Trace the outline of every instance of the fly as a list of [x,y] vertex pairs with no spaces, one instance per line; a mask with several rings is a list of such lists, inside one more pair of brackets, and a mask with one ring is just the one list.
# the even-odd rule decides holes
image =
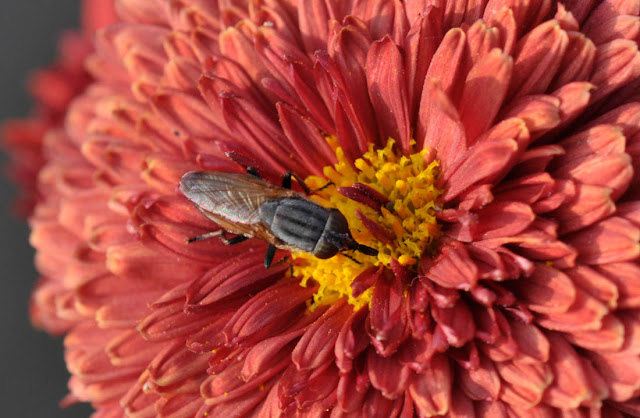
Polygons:
[[[295,177],[306,193],[311,193],[307,186],[291,173],[285,174],[282,186],[277,186],[262,179],[254,169],[249,168],[247,174],[201,171],[188,172],[181,179],[180,188],[186,197],[195,204],[204,215],[216,223],[224,230],[238,235],[224,242],[228,244],[238,243],[253,237],[261,239],[269,243],[264,262],[266,269],[271,266],[277,247],[294,252],[307,252],[321,259],[329,258],[342,251],[355,250],[367,255],[374,256],[379,252],[370,247],[357,243],[351,235],[346,218],[339,210],[320,206],[301,193],[291,189],[291,177]],[[220,230],[215,232],[191,239],[189,242],[222,234]]]

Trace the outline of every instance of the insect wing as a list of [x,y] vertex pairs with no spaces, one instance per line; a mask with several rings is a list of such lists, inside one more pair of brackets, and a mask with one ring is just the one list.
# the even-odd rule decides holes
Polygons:
[[255,177],[249,175],[230,173],[195,171],[184,174],[180,183],[180,187],[185,196],[205,211],[237,223],[251,224],[260,222],[258,211],[261,205],[270,199],[277,197],[290,191],[273,185]]

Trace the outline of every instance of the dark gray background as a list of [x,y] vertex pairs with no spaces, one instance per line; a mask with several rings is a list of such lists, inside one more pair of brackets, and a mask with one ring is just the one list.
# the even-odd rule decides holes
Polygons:
[[[7,417],[87,417],[93,409],[85,405],[75,406],[61,410],[57,403],[68,393],[66,384],[68,377],[63,358],[62,340],[53,338],[42,332],[32,329],[28,317],[28,303],[30,291],[37,277],[33,264],[33,253],[28,243],[28,230],[25,223],[14,218],[10,212],[12,200],[16,194],[14,188],[3,175],[0,179],[0,306],[0,400],[0,415]],[[79,1],[23,0],[1,0],[0,5],[0,120],[15,117],[26,116],[29,112],[30,104],[24,81],[28,72],[52,62],[56,53],[56,39],[61,30],[74,28],[78,26]],[[2,154],[1,165],[6,168],[6,156]]]

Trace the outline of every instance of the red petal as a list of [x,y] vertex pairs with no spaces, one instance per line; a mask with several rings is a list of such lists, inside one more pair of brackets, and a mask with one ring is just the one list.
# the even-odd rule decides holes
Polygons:
[[543,363],[531,363],[527,359],[523,360],[513,360],[496,363],[497,369],[503,381],[503,391],[500,398],[505,402],[514,406],[523,407],[528,408],[537,405],[542,399],[545,389],[552,383],[554,376],[549,366]]
[[594,366],[604,379],[610,391],[608,399],[619,402],[625,402],[636,396],[640,386],[640,359],[637,354],[630,355],[602,354],[591,352],[590,356]]
[[597,270],[617,286],[617,290],[619,294],[618,303],[617,305],[619,309],[635,309],[640,307],[640,283],[637,279],[640,275],[640,266],[635,262],[626,262],[624,263],[614,263],[598,266]]
[[310,172],[316,175],[322,175],[322,170],[324,166],[333,165],[335,162],[335,156],[325,139],[317,129],[313,122],[303,116],[290,106],[279,103],[275,106],[277,107],[281,125],[284,132],[296,153],[297,157],[301,159]]
[[450,346],[457,347],[461,347],[468,342],[474,337],[476,331],[473,316],[466,303],[459,300],[456,305],[451,308],[439,308],[436,306],[432,307],[432,314],[437,324],[442,330],[443,334],[445,335]]
[[464,125],[468,146],[474,145],[476,138],[490,127],[502,106],[511,77],[512,61],[510,57],[496,48],[476,63],[471,69],[465,82],[459,109],[460,119]]
[[602,264],[620,262],[637,259],[640,255],[640,229],[633,226],[630,222],[618,217],[611,217],[577,233],[574,234],[565,240],[580,251],[579,260],[587,264]]
[[600,302],[579,289],[577,289],[575,301],[568,311],[560,313],[554,313],[542,314],[536,322],[547,329],[567,332],[586,331],[599,329],[602,325],[602,320],[604,316],[608,314],[608,309]]
[[576,194],[574,198],[561,206],[553,212],[553,217],[558,221],[559,227],[559,234],[562,235],[582,229],[599,221],[611,215],[616,211],[616,207],[611,197],[611,189],[603,187],[577,184],[576,189]]
[[299,370],[305,370],[314,369],[325,366],[329,362],[333,363],[335,359],[335,343],[339,335],[340,329],[353,310],[343,299],[335,304],[329,309],[306,330],[297,344],[291,353],[291,361],[296,365]]
[[378,267],[371,267],[365,270],[357,276],[353,280],[351,284],[352,294],[353,297],[358,297],[365,291],[374,285],[383,272],[384,267],[382,265]]
[[545,313],[559,313],[566,312],[575,300],[576,294],[576,290],[569,277],[560,271],[542,264],[537,264],[533,275],[518,283],[518,289],[524,301],[527,301],[527,307],[533,311]]
[[583,401],[591,397],[591,389],[589,385],[589,378],[583,369],[581,360],[577,352],[561,337],[552,333],[549,337],[553,347],[549,361],[553,373],[555,377],[552,383],[545,392],[544,397],[544,401],[550,405],[557,408],[568,409],[578,408]]
[[588,80],[592,72],[595,60],[596,52],[596,48],[592,41],[577,31],[570,31],[568,34],[569,43],[566,52],[563,57],[560,67],[553,81],[549,87],[549,91],[554,91],[561,87],[574,81],[581,81]]
[[410,149],[409,141],[411,135],[409,121],[409,113],[404,70],[401,53],[388,35],[381,40],[373,43],[368,52],[366,64],[366,74],[369,91],[369,95],[377,120],[380,138],[384,144],[388,138],[394,138],[406,153]]
[[229,343],[236,344],[249,344],[262,340],[265,336],[275,334],[291,320],[299,316],[305,308],[304,303],[314,292],[316,288],[301,288],[296,280],[285,280],[264,290],[252,298],[240,308],[236,312],[225,328],[224,333]]
[[448,358],[443,355],[437,355],[432,358],[431,366],[422,374],[417,374],[413,376],[409,389],[409,393],[413,399],[418,412],[427,416],[432,416],[445,414],[449,409],[451,404],[452,374]]
[[571,179],[579,183],[607,187],[612,189],[612,199],[616,200],[622,195],[629,185],[633,176],[633,168],[631,164],[631,159],[627,154],[597,155],[593,155],[583,157],[579,157],[565,162],[565,164],[554,171],[554,177]]
[[561,121],[559,108],[561,103],[559,98],[549,95],[527,95],[512,101],[501,114],[500,119],[518,118],[524,121],[530,133],[535,137],[539,136],[559,125]]
[[198,279],[192,282],[186,292],[185,308],[190,312],[196,312],[208,308],[215,308],[214,304],[235,297],[254,294],[275,283],[289,267],[285,264],[275,265],[268,269],[264,268],[262,252],[256,251],[247,254],[243,253],[225,260]]
[[243,380],[249,381],[259,375],[269,371],[275,364],[290,364],[292,346],[291,342],[295,340],[305,333],[309,326],[319,316],[315,313],[310,315],[305,315],[298,320],[294,322],[286,332],[271,337],[259,342],[249,349],[245,356],[241,374]]
[[458,28],[454,28],[447,32],[438,47],[432,59],[427,72],[423,89],[423,95],[420,107],[423,108],[425,101],[425,94],[429,94],[426,86],[427,80],[432,80],[440,84],[444,93],[448,96],[454,104],[457,103],[461,96],[463,84],[462,80],[466,75],[471,64],[468,61],[468,52],[465,32]]
[[478,269],[474,262],[470,257],[464,245],[457,241],[453,241],[450,245],[446,245],[440,249],[440,253],[435,260],[425,256],[421,261],[420,270],[426,277],[444,287],[468,290],[475,286],[478,276]]
[[589,26],[589,31],[585,32],[593,41],[597,45],[603,44],[620,38],[634,40],[640,33],[640,20],[638,16],[626,15],[618,15],[609,20],[595,23]]
[[482,182],[491,182],[505,170],[509,164],[513,162],[518,147],[516,142],[511,139],[506,138],[496,140],[479,142],[479,143],[462,155],[460,164],[452,170],[447,172],[442,173],[447,182],[443,199],[446,201],[450,201],[463,192],[470,186]]
[[536,27],[519,41],[515,55],[515,60],[509,95],[510,99],[528,95],[542,93],[546,91],[559,68],[564,54],[569,43],[568,37],[565,31],[561,29],[558,22],[551,20]]
[[605,304],[611,308],[617,307],[618,301],[618,289],[615,284],[605,276],[586,266],[581,264],[572,269],[564,271],[572,280],[576,286]]
[[[428,68],[442,37],[442,13],[440,8],[429,5],[424,12],[421,6],[416,7],[419,11],[415,20],[406,38],[404,46],[404,51],[405,61],[404,65],[407,76],[408,95],[411,126],[413,126],[418,113],[418,105],[421,99],[422,88]],[[407,13],[410,9],[409,6],[406,7]]]
[[383,396],[389,399],[397,399],[403,395],[408,384],[409,379],[412,374],[408,367],[400,363],[397,355],[387,358],[381,357],[373,350],[369,350],[367,354],[367,367],[371,384],[375,388],[381,392]]
[[[390,274],[385,274],[378,279],[375,286],[371,303],[370,313],[368,318],[369,326],[367,329],[371,342],[378,351],[379,354],[386,357],[392,354],[407,336],[408,328],[405,306],[402,305],[407,302],[403,295],[402,284],[400,280],[390,277]],[[388,273],[387,269],[384,273]]]
[[351,371],[353,364],[353,360],[369,346],[369,339],[365,329],[365,320],[369,313],[367,308],[365,307],[352,314],[350,318],[346,320],[340,332],[335,344],[335,348],[336,364],[343,373]]
[[625,340],[625,329],[624,324],[613,315],[609,314],[602,319],[602,325],[600,329],[589,331],[578,331],[567,334],[566,337],[573,345],[597,352],[614,352],[619,350],[622,346]]
[[494,366],[493,362],[483,355],[480,358],[480,364],[478,368],[470,370],[460,367],[456,368],[457,375],[459,375],[461,388],[468,397],[474,400],[478,400],[497,401],[501,387],[501,380]]
[[610,94],[621,87],[627,84],[634,79],[640,74],[640,54],[638,54],[638,47],[636,41],[622,39],[618,39],[598,47],[596,57],[593,74],[590,81],[597,86],[597,90],[594,92],[592,100],[596,101]]
[[464,132],[464,127],[460,121],[458,113],[436,79],[426,77],[419,109],[415,136],[418,148],[427,148],[436,155],[442,165],[442,171],[445,176],[450,176],[449,170],[459,158],[461,153],[466,149],[466,140]]

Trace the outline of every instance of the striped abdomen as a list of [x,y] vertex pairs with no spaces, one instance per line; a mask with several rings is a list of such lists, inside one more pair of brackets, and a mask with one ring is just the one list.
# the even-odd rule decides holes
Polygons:
[[306,199],[288,198],[270,200],[259,208],[260,219],[278,239],[282,240],[285,244],[313,254],[319,258],[328,258],[349,247],[353,240],[350,235],[347,223],[343,215],[338,210],[325,208]]

